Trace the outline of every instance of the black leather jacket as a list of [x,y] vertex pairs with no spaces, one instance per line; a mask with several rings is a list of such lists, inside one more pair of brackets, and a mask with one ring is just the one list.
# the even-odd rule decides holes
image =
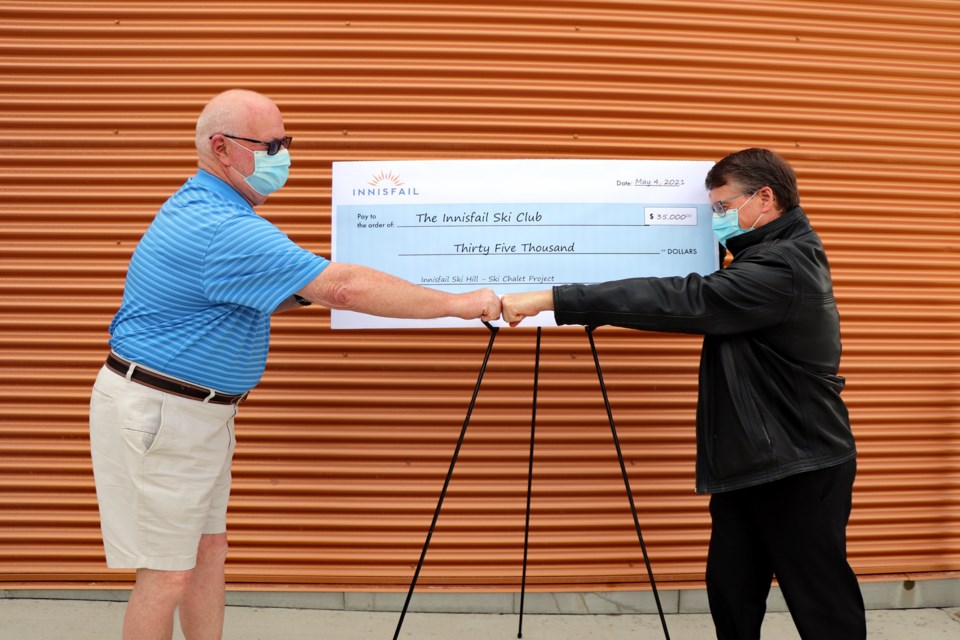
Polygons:
[[700,366],[697,417],[697,493],[715,493],[761,484],[799,473],[836,465],[855,458],[856,452],[846,407],[840,395],[846,381],[837,375],[841,352],[840,329],[828,263],[822,243],[800,207],[761,227],[727,241],[735,257],[729,266],[706,276],[629,279],[594,285],[568,285],[553,288],[557,324],[612,325],[643,330],[704,334]]

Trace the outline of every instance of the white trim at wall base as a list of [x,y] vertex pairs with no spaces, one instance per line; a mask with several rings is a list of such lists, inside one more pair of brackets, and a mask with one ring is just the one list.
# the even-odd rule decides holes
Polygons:
[[[357,611],[400,611],[407,593],[385,592],[330,592],[232,591],[227,593],[226,605],[238,606]],[[608,592],[526,592],[523,612],[531,614],[656,614],[656,605],[651,591],[612,591]],[[960,578],[863,582],[860,587],[868,610],[960,607]],[[512,592],[494,593],[450,592],[415,592],[407,611],[414,612],[449,613],[489,613],[500,614],[519,613],[521,594]],[[1,598],[126,601],[129,590],[7,589],[0,591]],[[707,593],[702,589],[669,590],[661,589],[659,593],[664,612],[669,614],[708,613]],[[778,587],[773,587],[768,602],[768,612],[780,612],[788,610]]]

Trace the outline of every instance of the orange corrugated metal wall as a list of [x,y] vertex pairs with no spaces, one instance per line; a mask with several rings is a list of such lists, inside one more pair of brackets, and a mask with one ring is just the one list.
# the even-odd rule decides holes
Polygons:
[[[390,158],[652,158],[714,160],[745,146],[768,146],[784,154],[798,169],[803,203],[828,246],[843,322],[845,391],[862,454],[848,547],[861,577],[960,571],[960,352],[960,109],[960,2],[942,0],[576,1],[215,2],[0,2],[0,585],[103,586],[130,579],[104,568],[86,437],[88,390],[106,352],[107,326],[120,300],[127,259],[159,204],[194,171],[193,122],[207,98],[235,85],[260,90],[278,101],[294,139],[292,178],[260,211],[305,247],[329,256],[331,161]],[[277,319],[267,375],[239,415],[228,578],[233,588],[395,589],[409,584],[486,346],[486,330],[330,332],[328,312],[312,309]],[[532,588],[583,590],[646,585],[646,580],[585,336],[575,328],[544,331],[529,571]],[[654,569],[665,584],[701,584],[708,536],[707,500],[692,493],[697,338],[606,329],[595,333]],[[529,432],[534,333],[527,329],[500,332],[420,584],[459,588],[515,589],[519,583]]]

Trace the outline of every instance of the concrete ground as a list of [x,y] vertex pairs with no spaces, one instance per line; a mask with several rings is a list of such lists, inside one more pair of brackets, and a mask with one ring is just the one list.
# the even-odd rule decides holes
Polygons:
[[[227,607],[224,640],[342,640],[392,640],[399,618],[398,612],[331,610],[232,605]],[[0,640],[107,640],[119,638],[125,603],[117,601],[16,598],[0,598]],[[654,640],[665,637],[657,614],[524,614],[523,638],[530,640],[579,640],[619,638],[641,640]],[[505,640],[517,638],[519,616],[515,613],[473,613],[463,614],[407,612],[399,638],[422,640]],[[870,640],[960,640],[960,608],[868,610],[868,632]],[[713,640],[715,636],[709,615],[704,613],[667,614],[667,623],[671,640]],[[764,640],[795,640],[799,638],[788,613],[772,612],[766,616],[763,632]],[[177,628],[173,638],[182,640],[183,636]]]

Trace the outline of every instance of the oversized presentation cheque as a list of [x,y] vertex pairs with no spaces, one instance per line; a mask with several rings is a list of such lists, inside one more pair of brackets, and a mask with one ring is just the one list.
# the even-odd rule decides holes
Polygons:
[[[332,260],[360,264],[393,274],[418,285],[456,293],[489,286],[499,294],[549,288],[559,284],[594,283],[643,276],[684,276],[695,272],[705,275],[717,270],[718,253],[704,181],[712,162],[633,160],[466,160],[338,162],[333,164],[332,223]],[[404,320],[333,310],[330,321],[333,329],[449,327],[475,327],[479,322],[447,318],[432,320]],[[554,325],[552,314],[541,314],[524,325]]]

